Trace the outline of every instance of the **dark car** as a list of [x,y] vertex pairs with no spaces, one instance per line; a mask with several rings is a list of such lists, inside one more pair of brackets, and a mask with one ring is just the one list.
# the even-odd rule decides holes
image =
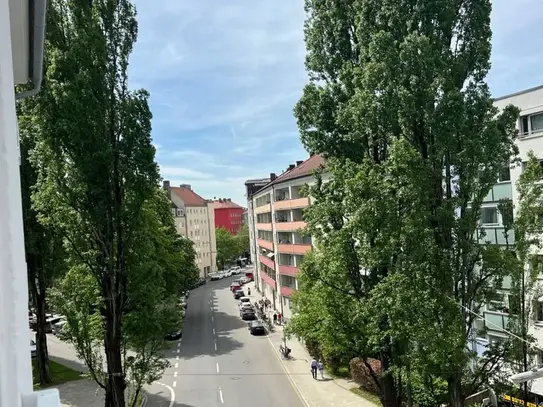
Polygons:
[[167,334],[165,339],[169,341],[172,341],[180,339],[182,336],[182,330],[178,330],[178,331]]
[[252,321],[257,319],[255,312],[253,309],[242,309],[240,312],[240,316],[242,319],[243,320]]
[[263,322],[259,320],[253,320],[249,325],[249,330],[252,335],[264,334],[266,333],[266,329]]
[[245,296],[245,294],[243,290],[238,290],[234,292],[234,297],[236,300],[241,298]]

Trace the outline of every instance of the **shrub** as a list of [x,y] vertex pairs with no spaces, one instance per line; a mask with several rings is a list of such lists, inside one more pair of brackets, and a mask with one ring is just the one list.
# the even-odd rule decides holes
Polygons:
[[[362,358],[356,357],[351,360],[349,364],[350,368],[351,378],[364,389],[374,394],[379,394],[379,389],[377,385],[372,377],[370,372],[368,368],[364,362]],[[371,366],[374,374],[378,376],[382,373],[382,369],[380,361],[372,358],[366,359],[367,363]]]

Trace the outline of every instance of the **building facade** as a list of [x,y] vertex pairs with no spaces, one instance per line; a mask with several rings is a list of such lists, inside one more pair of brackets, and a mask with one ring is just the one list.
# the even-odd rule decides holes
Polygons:
[[200,277],[206,277],[211,273],[217,271],[216,262],[216,246],[215,223],[215,216],[213,202],[205,199],[200,196],[193,191],[190,185],[186,184],[182,184],[178,187],[171,186],[169,181],[165,180],[163,183],[163,188],[168,191],[172,206],[172,213],[174,216],[176,229],[179,234],[189,239],[193,242],[196,253],[196,263],[200,271]]
[[[483,231],[479,237],[481,244],[488,242],[513,249],[515,242],[515,235],[511,232],[505,234],[502,219],[502,215],[498,209],[499,201],[503,199],[511,199],[514,209],[519,207],[519,198],[516,184],[521,174],[529,152],[533,151],[543,164],[543,86],[541,86],[495,99],[494,103],[497,108],[501,110],[511,103],[521,109],[517,125],[519,133],[517,143],[521,164],[502,169],[498,180],[484,200],[481,210],[480,224]],[[476,322],[476,349],[480,355],[488,344],[501,341],[508,337],[507,330],[510,315],[511,303],[511,278],[505,278],[499,291],[497,300],[485,305],[482,313],[484,317]],[[539,294],[530,299],[527,305],[530,309],[529,313],[533,316],[529,334],[533,335],[539,347],[543,348],[543,297]],[[532,381],[531,392],[543,396],[543,378]],[[535,291],[543,293],[543,275],[539,275]],[[543,352],[532,361],[532,365],[543,365]],[[525,266],[530,273],[533,265],[529,264]]]
[[215,219],[215,229],[220,227],[224,228],[233,234],[237,234],[243,223],[243,216],[244,208],[235,203],[229,198],[225,198],[223,199],[214,200],[213,204]]
[[321,155],[315,155],[304,161],[298,161],[290,166],[284,173],[278,176],[272,173],[269,179],[259,180],[251,180],[246,182],[248,202],[248,221],[251,246],[251,259],[255,266],[255,278],[256,284],[264,295],[271,301],[275,309],[281,312],[284,317],[288,319],[292,316],[291,303],[291,296],[298,287],[298,283],[296,277],[305,254],[312,249],[312,238],[302,236],[301,231],[306,225],[302,217],[303,210],[311,203],[310,197],[302,197],[300,191],[303,186],[316,182],[312,173],[324,163]]

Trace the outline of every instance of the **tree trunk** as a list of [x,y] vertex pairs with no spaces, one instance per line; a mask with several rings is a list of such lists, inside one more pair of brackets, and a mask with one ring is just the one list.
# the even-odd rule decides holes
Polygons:
[[[104,341],[107,366],[107,373],[105,407],[126,407],[124,390],[125,392],[126,384],[123,370],[122,357],[122,334],[120,316],[120,311],[115,308],[115,300],[107,300],[106,302],[105,343]],[[115,296],[114,292],[109,294]]]
[[399,407],[400,405],[398,402],[398,396],[396,390],[396,385],[393,374],[389,373],[384,373],[381,377],[380,381],[381,387],[381,397],[380,397],[383,407]]
[[447,383],[448,381],[449,405],[451,407],[463,407],[464,403],[464,398],[462,394],[461,374],[454,374],[448,378]]
[[29,271],[29,279],[31,291],[31,295],[36,312],[36,334],[35,338],[36,346],[36,352],[39,384],[44,385],[52,383],[52,380],[49,367],[49,361],[46,330],[46,289],[44,281],[38,268],[36,259],[27,259]]

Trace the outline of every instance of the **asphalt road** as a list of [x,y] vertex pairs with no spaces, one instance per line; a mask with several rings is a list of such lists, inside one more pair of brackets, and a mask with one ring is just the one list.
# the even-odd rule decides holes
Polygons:
[[[251,336],[246,323],[240,319],[237,304],[228,288],[233,278],[229,278],[207,284],[192,291],[189,298],[185,321],[183,338],[171,351],[171,368],[167,369],[161,381],[163,385],[169,386],[175,397],[174,406],[199,407],[231,406],[250,407],[257,405],[261,407],[303,407],[302,402],[290,382],[266,336]],[[153,407],[151,397],[149,407]]]

